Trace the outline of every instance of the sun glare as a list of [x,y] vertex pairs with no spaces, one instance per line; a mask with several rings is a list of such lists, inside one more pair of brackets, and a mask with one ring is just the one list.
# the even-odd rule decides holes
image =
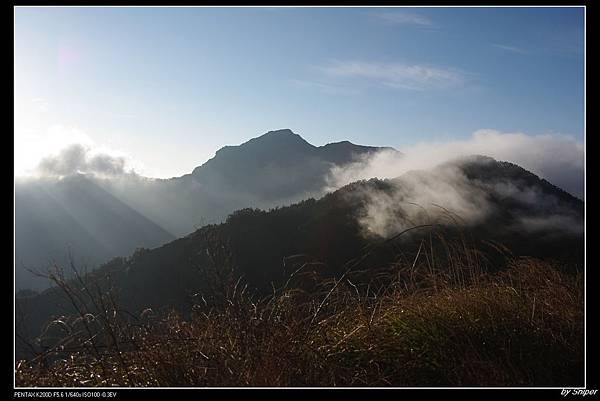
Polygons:
[[46,105],[43,99],[29,99],[25,101],[15,101],[14,159],[14,170],[15,176],[23,176],[34,175],[36,167],[43,158],[56,153],[72,144],[76,143],[90,146],[92,142],[88,135],[78,128],[60,125],[45,125],[47,121],[39,116],[45,112]]

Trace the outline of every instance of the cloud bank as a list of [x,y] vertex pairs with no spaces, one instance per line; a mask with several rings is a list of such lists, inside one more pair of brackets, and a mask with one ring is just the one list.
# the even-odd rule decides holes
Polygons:
[[498,160],[512,162],[530,171],[579,198],[583,198],[584,149],[582,143],[571,137],[559,135],[529,135],[522,133],[506,133],[488,129],[477,131],[468,139],[442,142],[423,142],[401,149],[402,155],[392,151],[382,152],[343,168],[333,167],[329,181],[330,189],[338,188],[356,180],[374,178],[394,178],[414,169],[428,169],[455,158],[473,155],[483,155],[492,157]]
[[[364,206],[358,216],[358,221],[367,236],[374,235],[387,238],[408,228],[423,224],[440,223],[449,218],[459,218],[461,223],[473,224],[478,222],[487,215],[489,209],[485,191],[472,185],[457,166],[451,165],[441,168],[405,174],[394,182],[393,191],[377,191],[369,190],[351,195],[361,197],[364,201]],[[446,211],[451,211],[451,217]]]
[[48,156],[42,159],[37,167],[36,171],[37,175],[52,177],[62,177],[77,174],[90,174],[101,178],[118,176],[133,172],[127,169],[125,156],[117,156],[92,150],[90,147],[82,144],[72,144],[56,154]]
[[358,161],[348,166],[332,168],[329,179],[329,191],[358,180],[374,178],[395,178],[392,191],[366,190],[352,195],[362,198],[364,206],[357,218],[366,234],[387,237],[416,225],[457,219],[462,224],[477,224],[493,212],[494,206],[489,197],[490,192],[502,198],[509,198],[527,210],[541,213],[518,216],[509,229],[534,231],[555,229],[559,232],[581,232],[583,222],[580,216],[553,196],[542,194],[538,188],[516,186],[513,182],[500,180],[475,183],[466,177],[457,160],[469,160],[479,163],[491,163],[493,159],[478,157],[470,159],[471,155],[486,155],[500,161],[509,161],[527,169],[576,196],[583,198],[583,145],[570,137],[551,135],[528,135],[521,133],[503,133],[491,130],[482,130],[474,133],[470,138],[458,141],[422,143],[403,149],[403,153],[384,151]]
[[[583,232],[583,220],[581,215],[571,207],[552,194],[545,193],[540,187],[533,187],[497,177],[481,181],[469,179],[460,166],[466,160],[470,162],[470,166],[478,165],[485,169],[485,163],[494,163],[493,159],[480,157],[445,163],[433,169],[409,172],[392,181],[392,188],[384,191],[371,188],[352,193],[350,196],[360,197],[364,206],[358,213],[357,219],[366,236],[376,236],[388,238],[406,229],[423,224],[444,224],[468,226],[484,223],[498,232],[527,232],[546,235],[576,234]],[[502,217],[502,225],[485,221],[499,213],[509,212],[510,218]],[[510,199],[510,210],[502,210],[496,199]]]

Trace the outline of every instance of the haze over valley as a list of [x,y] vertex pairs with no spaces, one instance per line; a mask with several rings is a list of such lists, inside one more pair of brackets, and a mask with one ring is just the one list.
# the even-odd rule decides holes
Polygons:
[[[309,198],[318,198],[358,179],[400,177],[399,191],[407,192],[411,201],[429,210],[432,204],[443,205],[468,221],[487,213],[488,207],[485,195],[480,189],[464,184],[464,177],[438,165],[468,155],[469,146],[453,152],[452,145],[446,152],[431,145],[405,155],[393,148],[361,146],[346,141],[315,147],[288,129],[269,132],[237,146],[227,146],[217,151],[215,156],[188,174],[170,179],[153,179],[130,172],[109,176],[98,174],[97,170],[88,171],[73,161],[82,150],[75,145],[43,160],[38,167],[40,175],[17,180],[15,189],[16,209],[16,234],[17,288],[42,289],[50,283],[34,276],[29,270],[43,271],[56,264],[67,264],[71,258],[76,264],[92,268],[117,256],[127,256],[138,248],[153,248],[190,233],[207,224],[219,223],[236,210],[246,208],[266,209],[288,205]],[[580,196],[584,170],[577,163],[569,164],[554,158],[555,146],[549,146],[548,155],[537,156],[543,170]],[[400,228],[386,211],[407,207],[393,195],[388,200],[373,199],[371,213],[360,218],[371,220],[373,232],[386,237]],[[521,198],[544,209],[543,204],[554,201],[541,199],[534,189],[514,187],[512,183],[493,183],[503,196]],[[566,230],[582,230],[582,221],[573,221],[568,212],[551,217],[549,225],[563,224]],[[413,169],[424,168],[426,179]],[[576,158],[579,149],[574,145],[570,150]],[[481,133],[480,135],[503,135],[496,133]]]

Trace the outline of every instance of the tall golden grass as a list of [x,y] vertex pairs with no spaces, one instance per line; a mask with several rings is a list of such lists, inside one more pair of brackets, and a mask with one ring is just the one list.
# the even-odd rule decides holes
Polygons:
[[561,387],[582,385],[584,352],[583,279],[580,273],[567,273],[555,262],[506,255],[501,269],[489,273],[485,256],[462,240],[453,242],[440,236],[435,251],[432,243],[435,233],[412,255],[399,255],[397,263],[382,270],[359,270],[356,263],[337,279],[324,279],[304,264],[298,267],[283,286],[267,297],[260,298],[250,293],[241,278],[229,286],[225,302],[211,306],[200,297],[188,317],[177,312],[159,313],[148,309],[136,314],[122,311],[109,290],[101,290],[83,276],[67,282],[61,275],[50,275],[74,305],[75,315],[52,320],[38,342],[47,341],[50,347],[32,359],[16,361],[16,386],[191,386],[557,386]]

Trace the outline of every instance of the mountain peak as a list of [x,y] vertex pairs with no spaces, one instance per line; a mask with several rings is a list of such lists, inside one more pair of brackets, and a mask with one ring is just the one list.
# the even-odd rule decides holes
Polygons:
[[259,136],[249,140],[239,145],[223,147],[217,151],[214,157],[201,166],[195,168],[192,174],[196,176],[207,169],[219,171],[219,175],[234,176],[240,176],[240,170],[251,171],[264,165],[296,166],[308,163],[314,164],[318,160],[327,169],[330,163],[342,165],[353,161],[361,155],[373,153],[385,149],[393,149],[356,145],[348,141],[336,142],[317,147],[311,144],[288,128],[269,131]]
[[197,175],[202,168],[212,167],[222,171],[227,170],[233,175],[240,175],[239,170],[252,169],[259,165],[266,164],[274,162],[288,164],[293,161],[297,161],[306,160],[316,148],[290,129],[280,129],[268,132],[258,137],[249,140],[239,145],[231,146],[226,146],[218,150],[214,157],[201,166],[194,169],[192,174]]
[[283,128],[285,129],[281,129],[269,131],[265,134],[263,134],[263,136],[270,135],[293,135],[300,136],[296,134],[289,128]]
[[216,152],[216,156],[230,155],[233,152],[243,152],[243,157],[270,158],[287,157],[286,154],[290,156],[303,156],[306,152],[310,152],[316,147],[309,143],[300,136],[289,129],[281,129],[279,130],[269,131],[262,135],[236,146],[226,146],[220,149]]
[[314,147],[311,145],[299,135],[295,133],[290,129],[286,129],[282,129],[270,131],[258,137],[252,139],[242,145],[253,143],[266,143],[264,142],[275,143],[300,144],[304,146]]

